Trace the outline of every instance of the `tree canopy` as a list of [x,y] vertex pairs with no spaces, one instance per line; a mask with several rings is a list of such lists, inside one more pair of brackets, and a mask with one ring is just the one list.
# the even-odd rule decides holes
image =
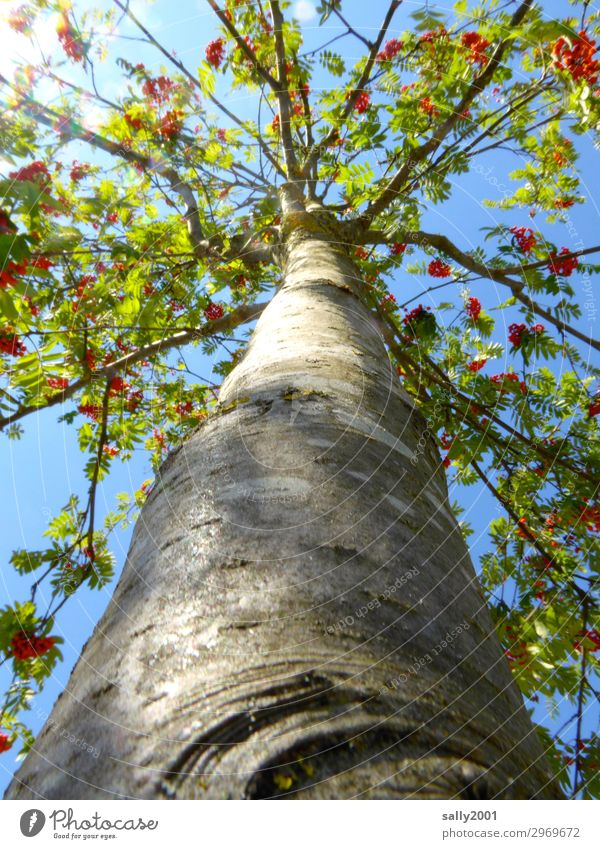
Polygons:
[[[415,400],[439,444],[448,473],[463,486],[486,488],[502,508],[489,527],[489,550],[481,559],[481,583],[518,684],[530,704],[545,698],[551,706],[568,703],[562,727],[540,728],[561,784],[573,795],[598,795],[599,740],[583,717],[596,701],[600,628],[594,598],[600,555],[600,371],[593,363],[600,345],[593,337],[595,257],[600,248],[579,237],[580,207],[598,218],[584,173],[600,129],[599,13],[586,3],[561,3],[554,18],[535,2],[456,2],[448,12],[435,4],[405,10],[400,0],[370,4],[380,20],[370,27],[352,2],[320,2],[310,32],[301,19],[310,3],[207,1],[214,37],[197,32],[196,50],[183,60],[126,0],[97,4],[35,0],[10,11],[7,24],[25,41],[50,33],[35,62],[17,62],[13,72],[0,75],[4,104],[0,119],[1,189],[0,232],[0,425],[4,439],[18,440],[36,412],[54,406],[58,421],[76,429],[88,484],[85,492],[68,493],[38,547],[14,550],[10,566],[32,583],[30,593],[0,610],[0,664],[13,670],[0,717],[0,752],[33,743],[25,712],[61,657],[56,617],[80,587],[104,588],[113,578],[112,532],[133,519],[153,484],[148,480],[102,517],[96,503],[99,483],[138,447],[150,452],[155,469],[218,404],[218,386],[197,377],[186,360],[195,349],[214,358],[216,374],[225,377],[242,357],[249,333],[237,330],[257,318],[280,284],[281,186],[292,186],[314,214],[326,216],[352,254],[363,278],[363,296],[380,327],[400,382]],[[485,219],[478,244],[456,237],[461,222],[440,226],[460,186],[475,175]],[[52,602],[37,606],[42,585]],[[141,48],[155,60],[134,61]]]

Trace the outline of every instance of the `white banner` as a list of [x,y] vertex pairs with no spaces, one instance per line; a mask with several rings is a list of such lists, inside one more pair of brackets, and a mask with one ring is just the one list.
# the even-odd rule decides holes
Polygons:
[[289,801],[271,802],[267,812],[263,805],[244,802],[144,801],[49,801],[30,802],[6,801],[0,804],[0,846],[10,849],[26,845],[32,847],[58,846],[76,843],[80,845],[112,845],[120,847],[215,847],[230,846],[234,840],[246,849],[317,849],[329,846],[367,847],[379,844],[400,849],[415,846],[419,849],[448,846],[559,847],[591,848],[599,846],[598,823],[598,803],[573,801],[555,802],[510,801],[465,803],[452,801],[342,802],[297,802]]

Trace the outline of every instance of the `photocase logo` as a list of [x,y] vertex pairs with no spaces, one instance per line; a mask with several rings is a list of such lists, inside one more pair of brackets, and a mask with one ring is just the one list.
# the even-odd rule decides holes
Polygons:
[[32,837],[38,835],[45,825],[46,818],[43,812],[38,809],[31,809],[24,812],[20,819],[20,828],[23,835],[28,837]]

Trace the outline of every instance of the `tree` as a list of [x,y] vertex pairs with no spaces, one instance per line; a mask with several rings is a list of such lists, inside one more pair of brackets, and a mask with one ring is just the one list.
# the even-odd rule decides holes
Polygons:
[[[556,245],[540,229],[522,225],[522,208],[567,226],[583,196],[576,162],[599,123],[594,13],[550,21],[534,3],[456,3],[450,19],[428,6],[396,25],[402,2],[376,4],[383,23],[366,37],[337,0],[319,6],[320,23],[339,26],[338,35],[312,50],[286,3],[207,2],[219,28],[196,72],[188,67],[120,0],[105,13],[37,2],[13,12],[12,27],[25,35],[52,11],[66,59],[21,67],[13,79],[0,78],[9,101],[2,119],[4,156],[15,164],[3,182],[1,307],[4,378],[1,426],[10,438],[19,438],[22,419],[60,404],[62,422],[76,425],[90,489],[50,521],[47,548],[13,552],[13,567],[36,578],[28,600],[6,606],[0,615],[0,649],[15,673],[4,702],[0,746],[6,750],[20,738],[28,755],[7,793],[10,798],[359,796],[441,798],[556,798],[594,793],[599,741],[586,730],[585,713],[594,698],[599,631],[593,591],[598,559],[600,457],[598,371],[588,360],[599,347],[582,320],[572,273],[591,279],[593,247]],[[104,587],[114,572],[109,533],[141,507],[128,558],[112,599],[35,745],[20,716],[60,658],[55,616],[80,587]],[[466,248],[426,226],[430,210],[450,202],[455,178],[463,181],[488,151],[519,157],[484,247]],[[497,499],[503,514],[490,523],[492,550],[482,558],[481,588],[448,498],[444,467],[464,485],[480,483]],[[157,476],[98,524],[97,490],[113,464],[141,444],[152,450]],[[165,62],[158,73],[119,56],[126,86],[115,99],[102,94],[100,63],[123,21]],[[554,734],[532,724],[521,696],[570,699],[574,716]],[[220,389],[195,380],[188,362],[198,345],[209,355],[224,349]],[[410,274],[438,279],[399,305],[390,288]],[[255,98],[256,112],[229,107],[216,84]],[[61,102],[46,107],[34,86],[50,79],[61,86]],[[507,298],[497,306],[509,335],[493,320],[490,284],[504,288]],[[100,749],[98,760],[56,733],[58,727]],[[331,48],[343,37],[363,54],[351,63]],[[88,146],[92,161],[65,165],[75,142]],[[45,613],[35,605],[41,583],[50,584],[52,603]],[[506,352],[513,364],[496,374],[490,364]],[[248,343],[233,331],[258,319]],[[93,127],[86,120],[91,104],[103,110]]]

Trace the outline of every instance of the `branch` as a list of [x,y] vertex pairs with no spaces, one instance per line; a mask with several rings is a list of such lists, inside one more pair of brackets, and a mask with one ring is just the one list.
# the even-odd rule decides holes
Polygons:
[[[18,94],[22,99],[19,105],[39,123],[63,134],[70,138],[84,141],[99,149],[133,164],[141,165],[148,173],[153,171],[163,176],[184,202],[186,210],[185,216],[190,240],[197,258],[205,258],[210,247],[209,241],[205,238],[200,221],[198,209],[192,188],[178,176],[174,169],[159,161],[131,150],[118,143],[105,138],[92,131],[86,129],[73,119],[57,112],[51,108],[40,104],[19,89]],[[14,89],[15,87],[0,73],[0,82]]]
[[[522,303],[535,314],[544,319],[557,328],[570,334],[596,350],[600,350],[600,342],[553,315],[524,292],[524,284],[511,278],[510,273],[522,273],[529,269],[546,266],[549,260],[544,260],[524,266],[513,266],[506,268],[496,268],[482,263],[460,249],[444,235],[427,233],[422,231],[404,231],[400,230],[395,232],[395,239],[414,245],[433,247],[455,260],[463,267],[484,279],[490,279],[510,288],[515,298]],[[389,239],[381,233],[367,231],[358,238],[364,244],[380,240],[385,243],[389,243]],[[573,257],[600,251],[599,246],[563,255]]]
[[207,0],[208,4],[236,42],[237,45],[251,63],[258,74],[269,86],[276,94],[280,84],[258,60],[255,53],[250,48],[233,23],[226,15],[224,11],[219,8],[215,0]]
[[102,458],[104,447],[107,442],[108,418],[109,399],[110,393],[111,381],[108,377],[103,396],[101,426],[95,464],[89,490],[88,502],[89,506],[89,521],[87,533],[87,544],[90,561],[93,561],[94,543],[94,538],[95,512],[97,487]]
[[298,167],[294,147],[291,128],[291,103],[287,79],[285,47],[283,35],[283,27],[284,21],[278,0],[270,0],[270,8],[274,26],[277,72],[278,78],[276,92],[280,115],[280,128],[284,151],[284,157],[288,174],[288,179],[294,179],[297,175]]
[[[365,67],[351,95],[347,101],[340,117],[340,125],[346,120],[351,113],[361,92],[368,83],[373,66],[387,30],[395,12],[401,4],[402,0],[392,0],[378,34],[376,41],[370,46],[370,50]],[[301,174],[304,179],[308,179],[311,172],[318,159],[320,150],[329,146],[333,141],[339,131],[335,124],[324,139],[310,149],[302,168]]]
[[488,489],[501,504],[519,529],[545,560],[550,561],[553,559],[545,549],[541,546],[536,537],[529,529],[525,523],[520,522],[520,518],[514,510],[507,499],[503,496],[487,477],[475,459],[469,462]]
[[182,73],[186,76],[190,83],[212,102],[230,120],[248,133],[259,145],[263,153],[282,177],[287,176],[267,146],[259,133],[255,135],[249,132],[245,123],[225,106],[212,94],[203,90],[197,78],[156,39],[152,34],[139,20],[130,9],[128,4],[126,8],[119,0],[113,0],[131,20],[146,37],[151,44],[157,49]]
[[240,127],[254,139],[275,170],[284,178],[285,173],[265,143],[260,133],[250,133],[245,123],[233,112],[228,109],[212,94],[203,90],[201,85],[193,74],[161,44],[133,13],[129,7],[125,8],[118,0],[113,1],[123,10],[141,32],[145,35],[149,42],[183,74],[187,77],[191,84],[205,96],[233,123]]
[[[513,39],[505,39],[498,45],[485,68],[472,82],[457,106],[453,109],[448,117],[439,124],[428,141],[409,153],[405,161],[376,200],[371,203],[362,217],[365,226],[369,225],[379,213],[383,211],[396,199],[414,167],[436,150],[460,119],[461,114],[469,106],[491,80],[496,70],[499,66],[507,46]],[[507,28],[511,30],[519,25],[532,5],[533,0],[524,0],[513,15]]]
[[[504,449],[512,451],[516,456],[520,456],[510,442],[507,443],[490,432],[473,419],[470,413],[470,407],[474,402],[489,419],[507,432],[512,437],[536,452],[546,461],[559,464],[572,473],[594,483],[596,482],[595,476],[578,467],[539,444],[505,422],[500,418],[487,406],[464,395],[453,383],[437,364],[425,355],[426,362],[432,371],[426,371],[421,364],[416,362],[395,340],[399,331],[389,316],[378,309],[378,314],[382,327],[382,332],[390,350],[399,361],[407,366],[410,376],[414,373],[422,374],[431,382],[450,392],[464,407],[454,404],[454,408],[469,420],[470,425],[494,441]],[[429,400],[427,393],[418,385],[418,393],[421,401]],[[388,325],[389,331],[385,330]]]
[[[194,256],[197,260],[209,257],[222,247],[222,237],[218,235],[209,238],[205,238],[194,192],[190,184],[180,178],[176,171],[165,163],[129,149],[85,128],[73,119],[41,104],[19,91],[22,100],[19,105],[38,122],[73,139],[79,139],[103,151],[133,164],[137,164],[150,174],[154,172],[165,178],[173,189],[184,201],[185,209],[185,219]],[[269,260],[271,252],[270,246],[256,244],[244,234],[238,234],[237,243],[243,241],[247,248],[245,254],[231,252],[219,256],[220,260],[226,262],[232,259],[242,259],[251,264]],[[14,89],[14,86],[0,73],[0,81]]]
[[150,343],[97,370],[90,376],[80,378],[63,390],[49,396],[42,405],[25,405],[6,417],[0,417],[0,429],[17,421],[30,414],[64,402],[93,380],[109,379],[139,361],[147,359],[163,351],[186,344],[195,340],[210,337],[218,333],[229,331],[258,317],[267,305],[264,301],[253,305],[244,305],[220,318],[208,322],[201,328],[182,331],[164,339]]

